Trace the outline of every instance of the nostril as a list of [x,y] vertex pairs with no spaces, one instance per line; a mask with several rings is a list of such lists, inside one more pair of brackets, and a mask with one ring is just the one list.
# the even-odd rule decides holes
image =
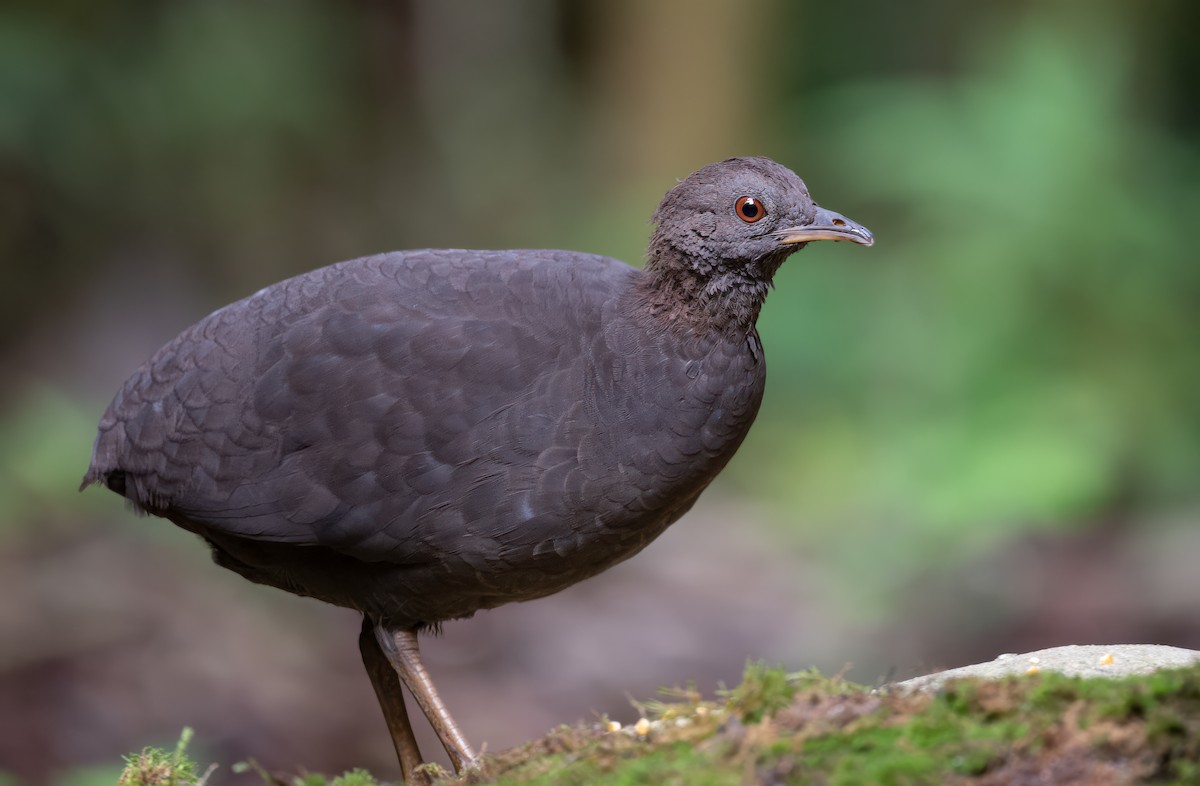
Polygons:
[[846,226],[846,222],[841,219],[834,219],[832,222],[834,226],[838,227],[842,227]]

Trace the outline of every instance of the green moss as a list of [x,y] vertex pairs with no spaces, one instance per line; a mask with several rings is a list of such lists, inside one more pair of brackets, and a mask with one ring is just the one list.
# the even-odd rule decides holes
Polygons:
[[[607,724],[559,729],[522,747],[487,757],[480,770],[444,783],[508,786],[634,786],[654,784],[713,786],[751,782],[802,784],[912,786],[919,784],[1022,783],[1039,771],[1055,782],[1200,783],[1200,667],[1120,680],[1082,680],[1047,674],[996,681],[961,681],[948,684],[935,695],[878,693],[812,673],[790,674],[752,662],[741,685],[725,694],[725,707],[702,701],[694,689],[674,692],[677,701],[649,702],[641,708],[656,719],[647,735],[608,730]],[[144,769],[174,766],[177,780],[124,780],[130,784],[196,784],[195,766],[183,758],[184,739],[174,755],[151,749],[128,761]],[[375,786],[376,782],[366,771],[355,770],[330,780],[314,773],[291,779],[293,786]],[[287,779],[273,778],[258,768],[269,784],[288,783]]]
[[641,755],[617,761],[583,758],[571,760],[558,759],[560,766],[547,769],[531,780],[517,775],[504,776],[494,782],[499,786],[513,786],[530,784],[564,786],[687,786],[736,786],[742,782],[740,772],[727,766],[715,766],[712,758],[689,744],[675,743]]
[[117,781],[118,786],[203,786],[208,774],[199,775],[197,764],[187,755],[186,750],[193,736],[193,729],[185,727],[173,751],[169,752],[160,748],[148,747],[137,753],[124,758],[124,768]]
[[[331,779],[321,773],[304,772],[292,778],[290,782],[293,786],[378,786],[376,779],[366,769],[356,768]],[[279,786],[288,782],[283,779],[273,775],[256,762],[237,762],[232,768],[234,772],[239,774],[253,772],[268,786]]]
[[738,713],[744,722],[749,723],[759,722],[765,715],[771,715],[789,705],[797,692],[797,684],[782,669],[769,667],[764,662],[747,662],[743,675],[743,681],[738,687],[727,693],[728,705],[730,709]]

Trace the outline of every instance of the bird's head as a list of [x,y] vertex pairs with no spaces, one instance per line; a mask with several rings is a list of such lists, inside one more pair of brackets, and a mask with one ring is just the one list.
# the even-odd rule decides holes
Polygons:
[[752,282],[767,284],[784,259],[814,240],[842,240],[869,246],[874,242],[872,234],[862,225],[814,203],[803,181],[791,170],[765,157],[732,158],[700,168],[667,192],[654,216],[655,230],[650,243],[648,268],[665,267],[705,279],[716,289]]

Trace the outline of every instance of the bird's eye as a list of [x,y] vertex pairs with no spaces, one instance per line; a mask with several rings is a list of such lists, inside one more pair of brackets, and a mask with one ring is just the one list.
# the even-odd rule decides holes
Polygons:
[[742,196],[735,201],[735,211],[740,219],[747,223],[754,223],[760,220],[768,214],[765,206],[762,202],[755,198],[750,196]]

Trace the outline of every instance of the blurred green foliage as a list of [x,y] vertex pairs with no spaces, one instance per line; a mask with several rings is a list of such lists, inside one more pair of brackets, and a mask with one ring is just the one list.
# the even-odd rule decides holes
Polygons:
[[15,224],[0,231],[0,254],[23,263],[12,267],[17,280],[0,295],[0,328],[31,318],[28,295],[51,285],[68,288],[72,277],[94,273],[113,249],[135,243],[158,243],[171,235],[188,237],[216,266],[244,264],[247,243],[261,250],[264,210],[282,191],[302,187],[305,178],[338,151],[338,120],[347,106],[344,40],[338,38],[340,15],[317,3],[295,3],[286,14],[268,5],[190,2],[150,9],[128,7],[70,13],[33,5],[0,10],[0,158],[4,163],[3,199],[20,207]]
[[95,415],[52,387],[27,390],[0,422],[0,536],[39,520],[48,513],[76,512],[85,506],[93,510],[104,509],[92,499],[72,493],[82,477],[79,438],[94,429]]
[[945,560],[979,550],[1034,527],[1069,525],[1146,508],[1195,501],[1200,455],[1200,357],[1196,352],[1200,275],[1189,227],[1200,210],[1200,162],[1194,148],[1166,133],[1140,110],[1132,91],[1132,42],[1121,38],[1117,19],[1092,18],[1088,29],[1064,28],[1050,12],[974,34],[962,72],[942,77],[886,77],[847,83],[793,112],[799,124],[807,108],[821,149],[859,198],[884,211],[871,259],[818,259],[786,268],[762,325],[776,383],[764,414],[774,427],[757,431],[751,443],[775,456],[754,465],[772,469],[755,487],[783,490],[790,519],[811,536],[826,539],[813,524],[828,524],[850,563],[876,562],[885,543],[890,565],[881,572],[859,563],[853,575],[889,583],[927,569],[931,554]]
[[124,769],[121,765],[101,764],[74,769],[55,779],[54,786],[112,786],[117,783]]

